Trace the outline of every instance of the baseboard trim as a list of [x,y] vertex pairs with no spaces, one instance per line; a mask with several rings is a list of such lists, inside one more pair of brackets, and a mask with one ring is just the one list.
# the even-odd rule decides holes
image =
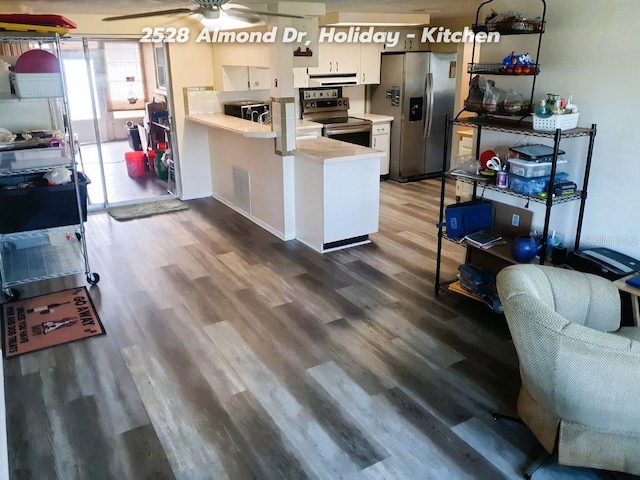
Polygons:
[[234,205],[234,204],[214,193],[212,196],[214,198],[235,211],[267,231],[284,241],[287,241],[295,239],[295,235],[291,236],[288,236],[272,227],[261,220]]

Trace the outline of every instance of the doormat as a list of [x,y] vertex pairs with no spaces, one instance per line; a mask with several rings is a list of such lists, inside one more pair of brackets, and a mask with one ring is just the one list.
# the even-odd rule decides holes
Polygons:
[[117,221],[126,221],[141,218],[149,217],[154,215],[178,211],[184,210],[190,208],[178,198],[169,200],[119,207],[115,207],[108,209],[109,214]]
[[5,358],[9,358],[90,337],[106,334],[86,287],[80,287],[63,291],[4,304],[3,311],[2,345]]

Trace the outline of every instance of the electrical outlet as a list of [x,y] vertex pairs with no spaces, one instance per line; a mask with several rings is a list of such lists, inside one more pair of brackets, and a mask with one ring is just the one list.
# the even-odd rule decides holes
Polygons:
[[513,227],[518,227],[520,222],[520,216],[517,214],[513,214],[512,217],[512,222],[511,222]]

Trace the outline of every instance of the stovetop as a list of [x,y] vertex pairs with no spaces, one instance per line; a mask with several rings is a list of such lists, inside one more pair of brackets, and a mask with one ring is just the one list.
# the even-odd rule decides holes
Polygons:
[[352,126],[367,125],[371,123],[369,120],[361,119],[354,117],[334,117],[332,118],[308,119],[308,120],[326,125],[332,127]]

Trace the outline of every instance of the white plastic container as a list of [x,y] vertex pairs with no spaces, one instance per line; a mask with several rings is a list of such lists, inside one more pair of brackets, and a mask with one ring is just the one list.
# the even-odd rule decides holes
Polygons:
[[[509,159],[509,172],[516,175],[527,178],[534,178],[548,176],[551,174],[552,162],[538,162],[520,159]],[[557,159],[557,165],[567,164],[569,161],[559,158]]]
[[66,146],[61,147],[33,148],[20,150],[0,151],[0,172],[12,170],[19,170],[35,168],[45,168],[55,166],[63,166],[71,163],[69,152]]
[[63,88],[61,75],[58,73],[16,73],[14,76],[14,82],[16,93],[20,98],[42,98],[63,97]]
[[533,116],[533,129],[541,131],[554,131],[558,129],[565,130],[576,128],[578,124],[579,113],[569,113],[571,114],[554,115],[547,117],[541,117],[535,114]]
[[0,60],[0,94],[7,94],[11,93],[9,63]]

